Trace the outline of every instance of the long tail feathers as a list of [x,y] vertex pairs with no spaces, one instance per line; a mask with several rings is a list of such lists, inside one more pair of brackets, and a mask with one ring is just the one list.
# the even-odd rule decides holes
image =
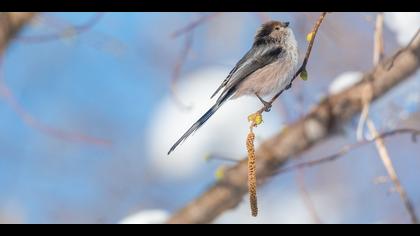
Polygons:
[[202,117],[189,128],[186,132],[170,149],[168,153],[168,155],[173,151],[174,151],[176,147],[186,139],[193,133],[201,127],[220,107],[221,105],[221,103],[217,103],[211,107]]
[[178,141],[172,146],[168,152],[168,156],[172,151],[174,151],[177,146],[185,140],[193,133],[201,127],[217,110],[221,107],[223,103],[229,99],[234,93],[236,91],[236,87],[234,87],[222,93],[216,102],[216,104],[211,107],[199,120],[194,123]]

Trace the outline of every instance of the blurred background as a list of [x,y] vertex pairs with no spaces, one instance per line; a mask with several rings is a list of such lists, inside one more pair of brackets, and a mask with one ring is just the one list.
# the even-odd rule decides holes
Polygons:
[[[0,61],[0,223],[162,223],[170,215],[198,196],[220,177],[220,170],[235,163],[208,157],[241,159],[246,157],[245,138],[249,128],[247,116],[262,106],[256,98],[248,97],[228,102],[195,134],[179,147],[169,158],[166,154],[170,147],[196,119],[213,104],[210,96],[252,44],[254,33],[261,23],[270,19],[289,21],[298,41],[302,58],[306,49],[306,37],[320,13],[39,13],[11,43]],[[258,190],[260,214],[256,219],[250,216],[247,196],[237,209],[226,211],[214,223],[409,223],[410,219],[379,158],[374,144],[356,149],[335,162],[276,176]],[[296,80],[292,89],[285,92],[264,117],[264,124],[256,129],[257,145],[302,116],[324,97],[360,79],[361,74],[372,69],[373,35],[377,13],[333,13],[328,15],[318,34],[308,67],[309,81]],[[373,104],[369,113],[380,132],[403,127],[420,128],[420,74],[417,73]],[[420,215],[420,146],[412,142],[410,136],[400,135],[385,140],[398,174],[416,210]],[[384,54],[389,57],[399,48],[408,44],[420,25],[420,13],[384,13]],[[344,128],[344,132],[306,152],[300,160],[318,158],[336,152],[341,146],[356,142],[357,116]]]

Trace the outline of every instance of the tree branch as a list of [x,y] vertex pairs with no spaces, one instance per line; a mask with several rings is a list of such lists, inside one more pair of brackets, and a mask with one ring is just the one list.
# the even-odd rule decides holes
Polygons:
[[198,19],[190,23],[184,27],[175,31],[171,34],[171,37],[175,38],[183,34],[192,30],[197,27],[203,23],[220,14],[222,13],[220,13],[216,12],[205,15],[204,15]]
[[363,146],[369,144],[373,143],[380,139],[382,140],[386,138],[400,134],[411,134],[413,138],[411,139],[416,140],[416,137],[420,135],[420,130],[412,129],[395,129],[397,130],[392,130],[384,133],[375,135],[372,139],[359,141],[353,144],[345,145],[337,152],[324,157],[313,160],[300,163],[283,168],[282,168],[275,174],[281,174],[289,172],[295,170],[317,166],[325,163],[332,162],[342,157],[346,154],[353,150]]
[[4,52],[10,42],[25,25],[30,22],[30,20],[34,17],[36,13],[16,13],[10,12],[12,13],[0,13],[0,57]]
[[[409,198],[405,189],[401,183],[395,168],[393,164],[388,151],[382,138],[378,138],[375,142],[379,156],[386,170],[388,175],[392,181],[407,211],[413,224],[418,224],[418,219],[414,207]],[[374,124],[370,119],[367,123],[369,131],[372,135],[377,136],[378,134],[377,130]]]
[[80,25],[70,25],[63,29],[58,32],[47,34],[37,35],[33,35],[21,36],[15,39],[21,42],[28,43],[46,43],[52,41],[59,40],[63,38],[63,36],[67,36],[72,37],[87,32],[93,28],[102,18],[105,13],[101,12],[98,12],[93,15],[89,20],[84,23]]
[[[258,158],[257,169],[258,177],[262,184],[275,173],[289,160],[335,134],[334,131],[356,114],[362,110],[363,90],[369,83],[372,89],[372,100],[376,100],[385,94],[391,89],[405,80],[417,71],[420,66],[420,36],[416,35],[411,44],[400,53],[389,58],[394,62],[392,67],[388,70],[381,65],[375,66],[371,71],[364,74],[363,80],[342,92],[325,98],[311,111],[304,117],[294,123],[278,134],[262,143],[256,154]],[[247,192],[247,161],[243,160],[236,165],[226,170],[224,174],[224,178],[218,181],[199,197],[191,202],[187,206],[176,213],[169,219],[168,223],[207,223],[212,221],[226,210],[234,208],[240,203]]]
[[[45,125],[34,117],[22,107],[12,92],[5,82],[3,75],[3,55],[8,45],[10,44],[11,40],[15,38],[18,33],[37,13],[0,13],[0,98],[11,107],[24,123],[33,128],[51,136],[65,140],[83,142],[109,148],[112,144],[111,140],[99,138],[75,132],[68,132]],[[87,29],[97,21],[91,19],[91,23],[79,26],[79,30]]]

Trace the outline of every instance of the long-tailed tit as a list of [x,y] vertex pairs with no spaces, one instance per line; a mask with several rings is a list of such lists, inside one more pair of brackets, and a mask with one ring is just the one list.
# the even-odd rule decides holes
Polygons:
[[268,110],[271,105],[260,97],[264,96],[273,95],[289,87],[293,76],[296,71],[298,62],[298,53],[297,44],[293,32],[289,27],[289,22],[269,21],[271,22],[264,23],[256,33],[252,47],[240,60],[231,71],[227,77],[217,89],[211,97],[212,99],[221,89],[222,91],[216,102],[197,122],[193,124],[179,140],[169,150],[168,155],[183,141],[190,135],[199,128],[219,109],[224,102],[231,98],[237,98],[243,95],[256,95]]

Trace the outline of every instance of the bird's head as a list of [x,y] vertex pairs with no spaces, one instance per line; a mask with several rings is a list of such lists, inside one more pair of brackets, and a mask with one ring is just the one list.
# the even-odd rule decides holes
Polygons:
[[291,29],[287,26],[289,26],[289,22],[271,21],[264,23],[257,32],[255,38],[255,42],[272,42],[270,41],[280,42],[286,40],[292,33]]

